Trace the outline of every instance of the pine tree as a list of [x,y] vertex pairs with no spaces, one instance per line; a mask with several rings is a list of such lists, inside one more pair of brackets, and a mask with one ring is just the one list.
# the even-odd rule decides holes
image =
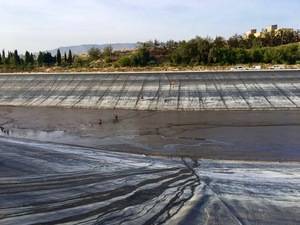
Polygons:
[[50,52],[45,52],[43,55],[43,64],[47,66],[52,66],[54,65],[56,61],[55,56],[54,58]]
[[65,51],[64,56],[64,62],[66,65],[67,61],[67,55]]
[[58,66],[61,66],[62,61],[60,49],[57,50],[56,61]]
[[12,53],[8,51],[7,56],[5,59],[5,64],[9,65],[12,64],[13,64],[13,54]]
[[73,58],[71,50],[69,50],[68,57],[68,64],[71,65],[72,65],[73,61]]
[[6,59],[5,50],[3,48],[2,53],[2,58],[3,64],[6,64]]
[[21,64],[20,55],[19,57],[18,52],[19,51],[15,50],[13,56],[14,62],[16,66],[17,66]]
[[30,64],[33,65],[35,64],[34,56],[31,52],[30,57]]
[[44,55],[43,52],[39,52],[38,59],[37,57],[38,66],[43,66],[44,59]]
[[30,54],[27,50],[25,53],[25,64],[26,66],[30,64],[31,64]]

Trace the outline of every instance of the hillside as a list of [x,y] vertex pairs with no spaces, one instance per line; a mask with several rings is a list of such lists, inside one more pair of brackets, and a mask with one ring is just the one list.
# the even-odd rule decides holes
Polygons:
[[[95,44],[91,44],[81,45],[71,46],[59,47],[60,50],[62,54],[69,51],[70,49],[73,53],[74,54],[78,54],[87,53],[89,49],[94,48],[104,49],[105,47],[112,46],[113,49],[116,50],[131,50],[137,48],[137,44],[135,43],[115,43],[113,44],[99,44],[101,45]],[[53,49],[51,50],[46,50],[49,52],[53,55],[55,55],[57,51],[57,49]]]

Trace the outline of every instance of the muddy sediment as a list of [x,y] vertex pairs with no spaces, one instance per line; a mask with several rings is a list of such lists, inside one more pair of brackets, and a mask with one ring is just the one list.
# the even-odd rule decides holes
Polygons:
[[[101,110],[28,107],[0,107],[0,125],[10,132],[11,137],[23,138],[91,147],[111,151],[119,151],[151,155],[200,158],[262,161],[300,161],[300,141],[298,137],[300,130],[300,114],[296,111],[241,111],[227,112],[223,111],[189,112],[161,112],[126,110]],[[118,122],[114,121],[118,114]]]

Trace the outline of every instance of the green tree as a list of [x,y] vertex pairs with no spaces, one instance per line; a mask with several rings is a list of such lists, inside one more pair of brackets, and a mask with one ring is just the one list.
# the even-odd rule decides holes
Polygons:
[[30,57],[30,64],[33,65],[35,64],[35,59],[33,54],[31,52]]
[[297,62],[300,63],[300,45],[298,45],[297,56]]
[[256,49],[252,49],[251,52],[251,61],[255,63],[259,63],[262,62],[263,58],[264,58],[264,54],[263,49],[259,48],[254,48]]
[[206,65],[208,62],[208,57],[211,46],[211,42],[208,38],[204,39],[198,37],[196,38],[197,46],[197,64],[202,64]]
[[68,57],[67,61],[69,65],[72,65],[73,61],[73,57],[72,52],[70,49],[68,53]]
[[164,46],[168,52],[172,52],[174,50],[178,47],[178,43],[173,40],[171,40],[167,41],[165,44],[164,42]]
[[223,37],[219,36],[217,36],[214,41],[213,43],[214,47],[218,48],[222,48],[227,47],[227,42]]
[[149,61],[151,60],[150,53],[149,49],[148,49],[144,47],[140,47],[136,53],[132,56],[132,62],[134,66],[144,66],[148,65]]
[[103,49],[103,54],[104,60],[107,64],[108,63],[112,62],[113,49],[111,45],[109,46],[108,46]]
[[45,52],[44,54],[43,52],[43,65],[47,66],[51,66],[55,65],[56,61],[56,58],[52,56],[53,55],[49,52]]
[[38,66],[41,66],[39,67],[43,66],[43,63],[44,59],[43,61],[44,56],[43,52],[39,52],[37,59]]
[[58,66],[61,66],[62,62],[62,58],[61,53],[59,48],[57,51],[56,58],[56,62]]
[[280,54],[283,61],[288,64],[295,64],[297,61],[297,56],[299,45],[297,45],[293,44],[285,47],[279,47],[279,51],[282,53]]
[[66,51],[64,54],[64,62],[66,65],[68,61]]
[[244,48],[245,46],[244,39],[241,35],[235,34],[235,35],[229,38],[228,41],[227,41],[230,48]]
[[274,54],[274,49],[270,48],[266,48],[264,52],[263,58],[263,62],[266,63],[272,63]]
[[122,66],[123,67],[129,67],[133,65],[132,58],[129,56],[122,56],[118,61],[118,63],[117,61],[118,65]]
[[21,64],[21,60],[17,50],[15,50],[13,56],[13,58],[15,66],[19,66]]
[[235,48],[236,62],[234,63],[239,63],[243,64],[245,63],[249,63],[249,56],[247,51],[246,50],[246,49],[241,48],[237,48],[236,50]]
[[193,42],[187,42],[183,41],[179,43],[178,42],[178,46],[172,53],[171,58],[171,62],[174,64],[180,64],[187,65],[191,63],[192,61],[192,57],[196,55],[195,54],[197,51],[197,44],[191,43]]
[[29,52],[27,50],[25,53],[25,66],[29,66],[27,65],[31,64],[31,56]]
[[89,60],[87,57],[85,57],[77,55],[78,56],[74,56],[74,59],[73,66],[78,67],[84,67],[88,66],[90,61]]
[[2,61],[4,65],[6,62],[6,56],[4,48],[2,51]]
[[14,65],[14,57],[12,52],[8,52],[7,55],[6,60],[6,64],[9,65]]
[[93,60],[97,60],[101,58],[101,50],[98,48],[91,48],[90,50],[89,48],[88,54],[90,59]]
[[270,32],[264,31],[261,36],[262,44],[264,47],[268,47],[266,46],[270,47],[274,46],[275,38],[275,34],[274,32]]

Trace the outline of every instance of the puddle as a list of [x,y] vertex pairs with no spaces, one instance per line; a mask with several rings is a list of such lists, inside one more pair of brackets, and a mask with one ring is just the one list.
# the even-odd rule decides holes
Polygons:
[[42,131],[27,129],[15,129],[17,128],[8,129],[4,128],[4,130],[0,129],[0,135],[3,136],[7,136],[17,138],[23,138],[36,140],[45,141],[53,141],[59,139],[64,138],[67,136],[64,131],[60,131],[56,130],[57,131]]

